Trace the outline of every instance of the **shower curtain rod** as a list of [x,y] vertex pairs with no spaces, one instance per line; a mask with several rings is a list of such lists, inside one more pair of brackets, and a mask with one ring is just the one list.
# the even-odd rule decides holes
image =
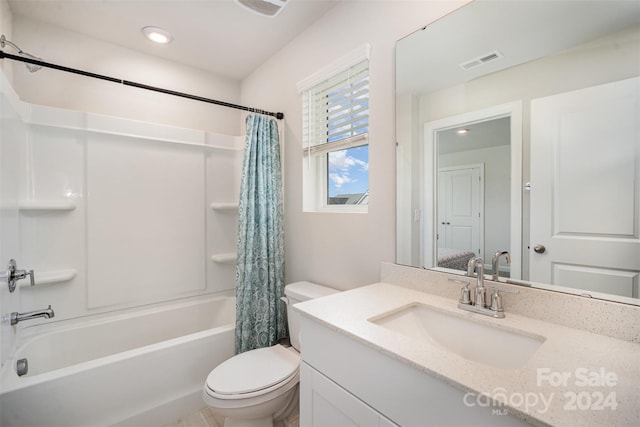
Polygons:
[[254,108],[244,106],[185,93],[156,87],[94,73],[67,67],[42,61],[6,53],[0,49],[0,59],[5,58],[27,63],[80,75],[94,78],[124,85],[171,95],[236,109],[272,116],[278,119],[283,119],[285,115],[281,112],[276,113]]

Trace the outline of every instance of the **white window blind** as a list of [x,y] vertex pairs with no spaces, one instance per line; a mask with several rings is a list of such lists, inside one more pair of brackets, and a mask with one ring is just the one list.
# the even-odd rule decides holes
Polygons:
[[309,156],[326,153],[337,150],[367,144],[367,139],[369,123],[369,60],[365,59],[358,62],[316,84],[303,92],[303,131],[305,148]]
[[366,43],[297,83],[298,92],[302,95],[303,119],[303,150],[306,156],[304,160],[306,166],[303,170],[303,210],[310,212],[366,213],[369,193],[368,148],[369,114],[369,62],[370,46]]

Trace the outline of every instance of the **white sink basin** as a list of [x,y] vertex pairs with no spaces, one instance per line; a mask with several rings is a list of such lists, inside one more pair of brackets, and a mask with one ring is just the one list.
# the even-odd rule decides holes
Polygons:
[[519,368],[525,365],[546,339],[543,337],[498,327],[484,323],[446,313],[422,304],[416,303],[399,310],[377,316],[368,321],[411,338],[424,342],[435,344],[464,358],[499,368]]

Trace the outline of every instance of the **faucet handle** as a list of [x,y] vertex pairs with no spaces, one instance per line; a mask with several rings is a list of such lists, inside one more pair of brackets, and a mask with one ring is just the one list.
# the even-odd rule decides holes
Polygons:
[[501,289],[493,288],[492,287],[492,291],[490,309],[495,312],[502,312],[504,311],[502,303],[502,297],[499,293]]
[[20,280],[20,279],[24,279],[26,276],[30,276],[30,284],[31,286],[35,286],[34,275],[34,270],[32,269],[30,270],[16,270],[15,273],[15,279]]
[[492,291],[490,309],[495,312],[503,312],[502,297],[499,292],[505,292],[515,294],[519,294],[519,291],[515,290],[508,289],[495,287],[492,287]]
[[471,298],[471,292],[469,288],[470,283],[471,282],[462,280],[454,279],[449,278],[448,281],[455,283],[464,285],[464,286],[461,290],[461,295],[459,301],[460,304],[469,305],[473,304],[472,303]]
[[27,276],[30,276],[30,282],[31,286],[35,286],[34,275],[34,270],[18,270],[17,265],[14,259],[10,259],[9,263],[5,272],[0,274],[1,278],[6,280],[9,288],[9,292],[14,292],[16,285],[16,281],[23,279]]
[[469,287],[469,283],[467,282],[463,288],[461,290],[461,296],[459,302],[461,304],[467,305],[471,305],[472,304],[471,297],[471,293]]

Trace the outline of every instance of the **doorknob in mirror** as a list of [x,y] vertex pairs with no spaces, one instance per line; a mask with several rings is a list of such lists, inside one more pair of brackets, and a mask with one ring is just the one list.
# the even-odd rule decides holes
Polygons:
[[539,244],[534,246],[534,251],[537,253],[541,254],[545,252],[546,250],[546,249],[544,245]]

